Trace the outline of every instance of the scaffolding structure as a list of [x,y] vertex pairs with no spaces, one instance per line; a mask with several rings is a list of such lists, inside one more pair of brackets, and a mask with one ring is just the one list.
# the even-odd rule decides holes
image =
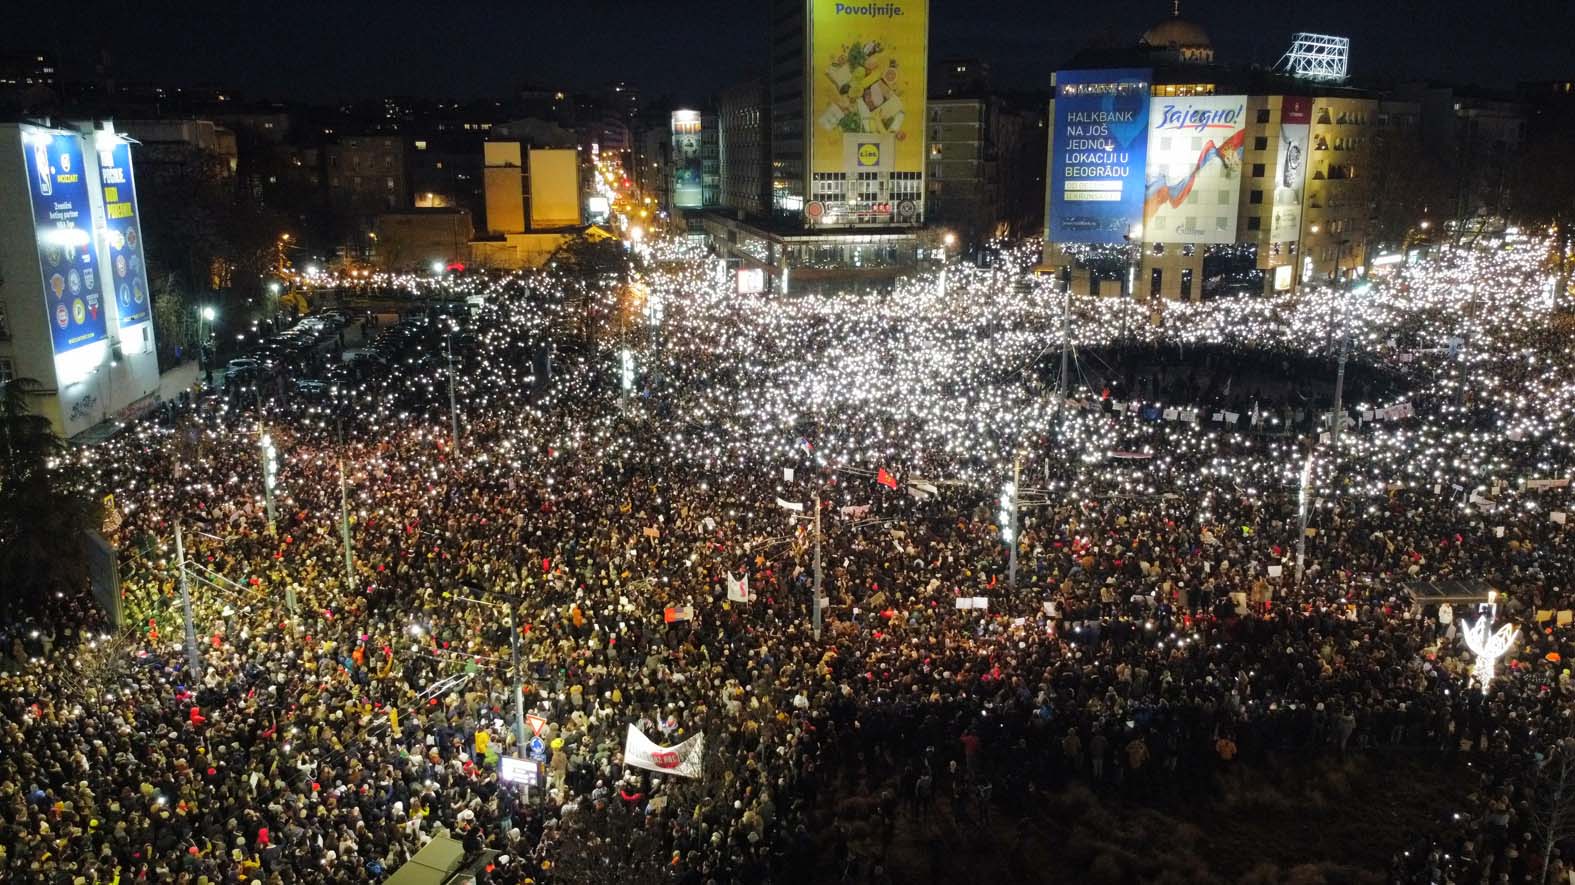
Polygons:
[[1322,82],[1342,82],[1347,79],[1350,43],[1350,38],[1302,32],[1293,34],[1292,45],[1282,58],[1276,68],[1298,78]]

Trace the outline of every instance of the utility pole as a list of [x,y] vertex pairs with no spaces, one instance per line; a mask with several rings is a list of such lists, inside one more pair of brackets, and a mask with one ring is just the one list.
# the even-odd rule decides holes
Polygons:
[[1305,567],[1305,552],[1309,515],[1310,482],[1314,463],[1314,450],[1308,453],[1303,469],[1300,490],[1296,566],[1296,586],[1301,588]]
[[1009,549],[1009,589],[1015,592],[1016,584],[1018,551],[1019,517],[1020,512],[1018,491],[1020,478],[1021,455],[1014,457],[1011,493],[1011,518],[1008,541]]
[[1331,415],[1331,442],[1337,457],[1344,417],[1343,410],[1343,387],[1349,350],[1350,338],[1348,330],[1342,329],[1341,349],[1339,353],[1333,407]]
[[457,464],[460,454],[460,439],[455,386],[455,376],[452,349],[453,320],[445,318],[449,325],[448,333],[446,337],[446,349],[448,368],[448,392],[450,404],[451,420],[451,429],[453,445],[453,456]]
[[526,747],[523,693],[520,671],[519,646],[519,632],[516,609],[518,600],[510,597],[508,602],[510,633],[511,665],[514,700],[514,721],[516,741],[516,752],[523,754]]
[[1018,486],[1020,478],[1021,455],[1014,455],[1012,479],[1004,485],[999,499],[1000,509],[997,518],[1000,528],[1001,540],[1008,546],[1009,588],[1015,590],[1017,555],[1019,497]]
[[339,484],[341,495],[341,516],[340,525],[343,547],[346,588],[351,589],[355,584],[353,555],[349,520],[347,486],[343,451],[344,445],[342,430],[342,416],[335,421],[338,431],[338,459]]
[[821,516],[821,498],[818,488],[814,498],[815,513],[814,518],[814,578],[812,612],[813,635],[816,640],[820,640],[822,629],[821,589],[822,585],[822,539]]
[[[517,606],[523,601],[521,597],[494,589],[486,589],[475,583],[466,582],[461,585],[481,595],[495,596],[503,598],[507,604],[510,633],[511,677],[514,700],[514,727],[517,746],[515,751],[524,754],[526,746],[523,689],[520,667],[519,632],[517,617]],[[497,604],[479,600],[468,600],[491,606]]]
[[[1061,335],[1062,341],[1058,392],[1054,412],[1059,426],[1058,430],[1064,431],[1064,412],[1069,384],[1070,329],[1070,313],[1071,299],[1069,282],[1063,282],[1063,298],[1061,322]],[[1049,489],[1051,480],[1050,469],[1050,459],[1047,451],[1045,455],[1045,488]],[[1058,434],[1057,444],[1064,443],[1064,432]]]
[[185,560],[181,520],[178,515],[175,521],[175,542],[178,565],[178,583],[182,604],[184,623],[184,635],[189,667],[192,671],[194,683],[202,678],[202,663],[195,635]]
[[[1333,412],[1331,416],[1331,441],[1337,452],[1343,425],[1343,387],[1350,346],[1350,315],[1348,297],[1341,299],[1342,312],[1341,319],[1341,348],[1338,356],[1336,382],[1334,395]],[[1364,280],[1351,294],[1363,295],[1371,286]]]

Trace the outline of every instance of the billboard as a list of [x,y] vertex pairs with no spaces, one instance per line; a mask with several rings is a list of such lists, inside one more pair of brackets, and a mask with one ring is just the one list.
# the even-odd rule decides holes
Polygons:
[[765,290],[765,273],[763,268],[742,268],[737,270],[736,277],[736,292],[741,295],[756,294],[762,294]]
[[1147,242],[1225,244],[1235,242],[1245,136],[1245,96],[1156,97],[1151,105],[1143,236]]
[[107,339],[106,312],[93,247],[89,190],[85,176],[81,136],[23,125],[20,129],[34,222],[35,239],[43,281],[43,293],[54,353],[58,355]]
[[848,0],[810,0],[810,85],[807,112],[810,130],[805,213],[811,223],[916,223],[922,220],[924,153],[924,117],[927,83],[928,0]]
[[1280,123],[1280,138],[1275,170],[1271,225],[1271,243],[1296,243],[1299,239],[1305,185],[1311,114],[1311,98],[1288,96],[1282,99]]
[[671,114],[673,183],[672,188],[672,205],[681,208],[700,208],[703,204],[702,160],[701,155],[702,123],[699,112],[690,110],[676,110]]
[[1145,165],[1152,72],[1147,69],[1115,69],[1111,70],[1058,72],[1056,78],[1049,180],[1047,238],[1053,243],[1119,244],[1142,221]]
[[103,235],[109,248],[109,278],[107,291],[114,293],[120,329],[147,322],[151,317],[151,294],[148,286],[129,143],[117,140],[113,146],[99,151],[100,184],[105,211]]
[[578,152],[574,149],[532,149],[528,153],[530,184],[530,224],[533,229],[548,229],[581,225]]

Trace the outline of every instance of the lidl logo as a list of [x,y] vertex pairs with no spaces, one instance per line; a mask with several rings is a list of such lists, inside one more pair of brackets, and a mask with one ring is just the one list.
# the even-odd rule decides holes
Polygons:
[[875,143],[862,143],[858,146],[857,157],[857,162],[860,167],[871,167],[878,166],[880,162],[880,146]]

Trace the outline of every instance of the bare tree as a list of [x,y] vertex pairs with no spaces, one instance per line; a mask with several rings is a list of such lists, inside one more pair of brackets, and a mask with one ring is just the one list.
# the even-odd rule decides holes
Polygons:
[[1559,741],[1538,772],[1534,798],[1530,805],[1528,828],[1534,838],[1540,841],[1544,860],[1540,880],[1545,885],[1548,878],[1553,850],[1561,842],[1575,837],[1575,738],[1567,737]]

